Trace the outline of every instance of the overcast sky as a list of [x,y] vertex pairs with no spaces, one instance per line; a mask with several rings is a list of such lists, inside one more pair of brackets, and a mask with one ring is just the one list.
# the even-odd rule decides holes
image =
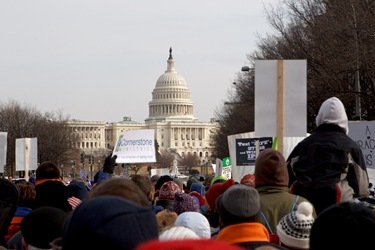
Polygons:
[[266,20],[263,5],[276,4],[277,0],[191,0],[187,1],[173,0],[100,0],[35,0],[31,1],[0,1],[0,102],[14,100],[23,105],[29,105],[42,112],[60,110],[72,119],[113,122],[122,120],[123,116],[131,116],[133,121],[143,122],[148,116],[148,104],[152,98],[151,94],[159,77],[166,70],[169,48],[172,47],[176,71],[184,78],[191,93],[191,99],[194,103],[194,115],[201,121],[207,121],[214,116],[214,112],[224,101],[228,90],[243,65],[247,64],[246,55],[256,49],[257,34],[264,35],[272,30]]

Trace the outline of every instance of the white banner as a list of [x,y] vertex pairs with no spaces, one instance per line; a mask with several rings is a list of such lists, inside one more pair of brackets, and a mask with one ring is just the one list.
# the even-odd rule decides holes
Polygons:
[[145,163],[156,162],[154,136],[155,131],[152,129],[147,129],[143,130],[131,130],[125,131],[121,134],[119,136],[116,143],[116,146],[113,152],[113,155],[117,155],[116,163]]
[[7,132],[0,132],[0,173],[4,173],[4,168],[6,164],[7,145]]
[[21,171],[36,170],[38,165],[37,158],[37,138],[18,138],[20,139],[16,139],[16,171]]

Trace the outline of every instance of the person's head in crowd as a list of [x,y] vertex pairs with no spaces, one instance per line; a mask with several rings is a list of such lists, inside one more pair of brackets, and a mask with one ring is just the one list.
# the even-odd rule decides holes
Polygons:
[[277,226],[277,233],[282,245],[287,247],[290,249],[309,249],[309,240],[310,236],[311,228],[314,222],[313,211],[313,206],[309,202],[303,201],[298,205],[297,210],[290,213],[282,218]]
[[225,176],[219,175],[215,177],[211,180],[211,185],[212,185],[216,183],[221,183],[227,181],[227,178]]
[[89,192],[87,198],[89,199],[100,196],[106,195],[117,196],[131,201],[139,205],[149,207],[150,205],[149,201],[145,194],[141,190],[134,182],[128,179],[122,178],[113,178],[104,181]]
[[29,214],[25,216],[21,223],[21,231],[23,238],[23,243],[26,249],[51,249],[50,243],[57,238],[62,237],[62,232],[63,224],[67,216],[66,212],[60,209],[53,207],[45,206],[32,210]]
[[189,193],[190,191],[191,185],[194,183],[199,183],[199,181],[196,176],[190,176],[188,180],[187,181],[187,189]]
[[50,161],[45,161],[38,166],[36,170],[36,185],[40,184],[47,180],[61,180],[60,177],[60,171],[56,164]]
[[159,232],[162,232],[165,228],[173,226],[178,216],[178,215],[176,212],[168,210],[169,209],[164,209],[156,214],[156,217],[158,225]]
[[346,113],[345,108],[342,102],[336,97],[331,97],[326,100],[322,103],[317,116],[316,117],[316,125],[319,126],[323,124],[333,124],[337,125],[342,128],[342,129],[347,135],[349,132],[348,123],[348,119]]
[[28,181],[24,181],[22,182],[18,182],[16,185],[18,188],[20,192],[18,193],[20,194],[18,204],[19,207],[32,207],[32,205],[35,199],[36,193],[35,189],[35,185]]
[[69,193],[69,197],[75,197],[81,200],[85,199],[87,197],[89,189],[85,183],[82,178],[78,177],[80,178],[76,178],[71,181],[68,186]]
[[182,180],[181,182],[178,178],[173,178],[173,180],[179,187],[182,192],[184,192],[184,188]]
[[150,180],[154,188],[155,188],[155,186],[157,182],[160,177],[159,175],[154,175],[150,177]]
[[343,202],[343,203],[332,205],[321,212],[312,225],[310,237],[310,250],[347,249],[367,249],[373,244],[373,240],[375,229],[375,216],[374,211],[361,203],[353,202]]
[[211,176],[206,176],[206,177],[202,184],[204,185],[205,189],[206,192],[210,187],[211,186],[211,182],[214,177],[210,175]]
[[208,239],[211,238],[210,224],[209,223],[206,217],[200,213],[196,212],[185,212],[180,214],[179,214],[176,220],[175,221],[175,226],[180,226],[189,228],[195,232],[200,238],[204,238]]
[[69,249],[135,249],[141,243],[150,240],[158,238],[158,227],[155,215],[151,208],[138,205],[133,202],[117,196],[102,195],[84,201],[74,210],[73,210],[65,221],[62,233],[62,250]]
[[256,160],[255,165],[255,187],[258,188],[264,186],[274,185],[277,186],[288,186],[289,178],[286,162],[284,156],[280,152],[272,148],[268,148],[260,152]]
[[60,177],[60,171],[56,164],[50,161],[45,161],[38,166],[36,170],[36,184],[35,188],[36,192],[36,196],[33,205],[34,209],[39,207],[46,206],[51,206],[59,208],[65,211],[70,211],[72,208],[68,201],[69,196],[69,192],[67,187]]
[[243,250],[243,248],[228,244],[226,242],[215,239],[178,239],[174,240],[170,240],[164,241],[155,240],[149,241],[139,245],[135,250],[157,250],[161,249],[176,250],[198,250],[202,249],[207,250]]
[[148,176],[144,176],[137,174],[136,174],[132,176],[130,180],[133,181],[148,198],[150,200],[151,200],[153,196],[154,190],[152,183],[149,177]]
[[167,175],[162,175],[164,176],[160,176],[157,181],[155,185],[155,190],[160,190],[161,186],[166,182],[171,181],[173,181],[173,178],[171,176]]
[[171,176],[167,175],[162,175],[164,176],[160,176],[157,181],[155,185],[155,190],[154,197],[155,201],[159,196],[160,189],[164,183],[168,182],[169,181],[173,181],[173,178]]
[[203,184],[199,183],[192,183],[192,184],[189,190],[190,192],[194,192],[194,191],[199,193],[200,195],[204,197],[205,195],[206,189],[205,191],[205,186]]
[[159,238],[160,241],[164,241],[175,240],[180,239],[178,240],[187,239],[199,239],[199,236],[192,230],[186,227],[178,226],[171,226],[173,227],[166,228],[160,233]]
[[234,185],[235,185],[235,183],[233,179],[230,179],[222,183],[216,183],[211,186],[206,193],[205,197],[208,205],[210,209],[215,210],[215,203],[217,198],[222,194],[230,187]]
[[254,189],[255,185],[255,175],[253,174],[247,174],[243,176],[240,181],[240,184],[247,186],[253,187]]
[[200,212],[205,213],[206,211],[206,207],[205,205],[206,201],[204,197],[197,192],[195,191],[193,191],[188,194],[192,196],[197,200],[197,201],[199,205],[200,209]]
[[260,202],[259,195],[256,189],[252,188],[239,184],[230,187],[221,195],[216,199],[216,208],[219,214],[221,223],[220,227],[223,228],[227,226],[237,224],[250,222],[254,222],[257,220],[255,218],[259,211],[260,207]]
[[181,192],[177,192],[175,193],[174,210],[178,215],[185,212],[190,211],[195,212],[199,212],[200,210],[199,202],[197,198],[195,200],[194,197],[188,194]]
[[178,185],[172,180],[168,181],[163,184],[159,191],[159,194],[155,201],[155,205],[163,207],[165,209],[169,209],[170,211],[174,211],[174,209],[175,193],[180,192],[182,192],[181,191]]
[[181,192],[180,187],[172,180],[164,183],[161,187],[159,193],[159,200],[175,200],[175,193],[180,192]]

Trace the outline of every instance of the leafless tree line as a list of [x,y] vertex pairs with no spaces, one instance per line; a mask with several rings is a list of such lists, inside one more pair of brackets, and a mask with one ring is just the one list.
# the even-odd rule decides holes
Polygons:
[[[350,0],[346,1],[324,0],[283,0],[276,6],[267,6],[265,10],[273,32],[264,36],[258,36],[257,49],[248,54],[249,64],[254,66],[255,60],[298,59],[307,59],[307,131],[311,132],[315,127],[315,117],[322,102],[329,97],[335,96],[341,99],[345,106],[349,119],[361,119],[374,120],[375,110],[375,0]],[[228,92],[228,102],[215,112],[221,123],[221,126],[213,141],[215,148],[215,157],[222,158],[228,156],[227,136],[233,134],[254,131],[254,82],[250,71],[246,76],[239,74],[234,90]]]

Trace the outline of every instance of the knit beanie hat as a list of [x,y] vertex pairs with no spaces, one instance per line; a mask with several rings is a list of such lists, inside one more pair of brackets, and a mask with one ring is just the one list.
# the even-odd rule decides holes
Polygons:
[[196,201],[191,195],[184,193],[180,192],[176,192],[178,193],[175,193],[174,210],[177,214],[180,214],[184,212],[189,211],[198,212],[200,207],[198,201]]
[[174,240],[179,239],[199,239],[199,236],[192,230],[186,227],[178,226],[173,226],[163,231],[159,236],[159,240],[164,241]]
[[224,195],[219,196],[216,201],[216,206],[220,215],[223,207],[229,214],[238,217],[242,217],[247,218],[253,216],[257,214],[260,208],[260,200],[258,192],[255,188],[245,186],[241,184],[237,184],[230,187],[222,194]]
[[277,233],[281,241],[285,246],[303,249],[309,249],[309,239],[310,233],[314,220],[312,215],[313,209],[312,205],[308,201],[303,201],[298,205],[297,210],[290,213],[281,218],[281,219],[277,226]]
[[164,241],[154,240],[146,242],[137,247],[136,250],[168,250],[166,249],[173,250],[171,249],[178,250],[198,250],[202,249],[207,250],[243,250],[243,248],[238,246],[232,245],[222,240],[214,239],[178,239],[176,240],[172,240]]
[[255,187],[255,175],[253,174],[248,174],[244,176],[243,176],[241,180],[240,179],[240,184],[248,186]]
[[188,212],[190,211],[182,213],[178,216],[175,222],[176,227],[177,226],[181,226],[189,228],[195,232],[200,238],[204,238],[208,239],[211,238],[211,234],[209,221],[208,220],[205,216],[200,213],[196,212]]
[[340,126],[345,132],[347,135],[349,132],[348,123],[348,119],[346,113],[345,108],[343,104],[339,99],[335,97],[332,97],[323,102],[316,117],[316,125],[319,126],[322,124],[334,124]]
[[155,191],[160,190],[160,189],[164,183],[165,183],[169,181],[173,181],[173,178],[171,176],[167,175],[162,175],[164,176],[160,176],[157,180],[156,184],[155,185]]
[[180,187],[172,180],[164,183],[161,187],[159,193],[159,199],[162,200],[174,200],[175,198],[175,193],[180,192],[181,192]]
[[263,186],[273,185],[280,186],[288,186],[289,178],[286,162],[284,156],[278,151],[271,148],[267,148],[260,153],[257,158],[255,164],[255,187],[257,188]]
[[115,196],[103,195],[85,200],[72,211],[65,221],[63,229],[62,240],[62,249],[133,249],[139,244],[146,241],[158,238],[158,226],[155,214],[151,208],[138,205],[128,200]]
[[235,183],[233,179],[230,179],[222,183],[216,183],[211,186],[210,187],[207,192],[205,197],[208,204],[213,211],[215,208],[215,202],[218,197],[222,194],[230,187],[234,185]]
[[198,201],[200,206],[203,206],[205,204],[205,200],[204,197],[197,192],[195,191],[193,191],[188,194],[196,198],[197,198]]
[[24,238],[27,243],[37,248],[44,249],[49,249],[52,247],[48,244],[55,239],[62,236],[62,230],[64,222],[67,216],[67,212],[55,207],[48,206],[44,206],[33,210],[28,214],[24,218],[21,223],[21,231]]
[[199,183],[192,183],[189,190],[190,190],[190,192],[196,191],[197,192],[202,196],[205,196],[205,186],[203,184]]
[[227,180],[227,178],[223,176],[220,175],[215,177],[211,180],[211,185],[212,185],[217,182],[223,182]]

